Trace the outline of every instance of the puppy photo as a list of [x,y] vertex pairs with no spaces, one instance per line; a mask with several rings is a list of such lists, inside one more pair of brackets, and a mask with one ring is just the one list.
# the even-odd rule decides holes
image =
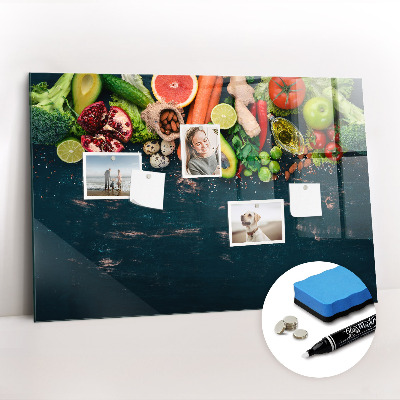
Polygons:
[[285,242],[284,227],[284,221],[283,200],[255,200],[257,201],[235,202],[228,202],[229,235],[230,241],[230,246],[242,246],[249,245],[283,243]]
[[261,217],[260,215],[254,212],[250,211],[246,211],[241,217],[242,224],[246,229],[246,242],[260,242],[270,240],[267,235],[264,234],[257,224]]

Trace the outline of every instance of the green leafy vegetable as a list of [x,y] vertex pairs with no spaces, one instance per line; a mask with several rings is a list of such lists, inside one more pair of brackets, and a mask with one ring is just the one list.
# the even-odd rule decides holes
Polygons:
[[262,76],[261,81],[255,88],[254,94],[254,98],[257,100],[266,100],[268,96],[268,88],[271,77],[263,77]]
[[101,79],[104,86],[112,93],[142,108],[146,108],[153,100],[148,98],[142,91],[138,89],[133,85],[126,81],[114,75],[108,74],[102,74]]
[[315,166],[319,167],[324,164],[326,163],[331,164],[336,164],[336,162],[330,159],[325,156],[324,152],[319,152],[314,150],[312,154],[312,160]]
[[139,90],[149,99],[149,103],[154,103],[154,100],[149,90],[144,86],[142,77],[140,75],[136,74],[122,74],[121,76],[123,80],[124,80],[136,87]]
[[[87,134],[87,132],[78,124],[77,119],[79,115],[70,105],[67,99],[65,101],[67,108],[73,116],[74,118],[74,122],[72,126],[69,131],[69,135],[72,136],[78,136],[80,137]],[[73,82],[72,80],[72,84],[73,86]]]
[[344,125],[340,126],[339,143],[343,150],[344,151],[348,151],[363,152],[367,150],[366,144],[366,140],[365,125],[357,124],[351,124],[349,125]]
[[234,133],[232,140],[232,145],[234,149],[236,155],[238,159],[244,166],[247,169],[254,172],[259,170],[261,166],[261,161],[259,157],[259,138],[250,138],[245,132],[241,126],[237,122],[234,127],[230,128]]
[[228,96],[223,100],[223,104],[224,103],[228,104],[232,106],[234,105],[234,101],[233,97],[229,96]]
[[81,137],[82,135],[86,135],[87,133],[78,123],[74,123],[69,132],[70,135],[77,136]]
[[32,143],[41,144],[55,145],[67,135],[74,124],[76,119],[69,109],[67,104],[66,99],[71,89],[71,82],[74,74],[70,73],[68,74],[63,74],[58,80],[53,87],[49,89],[47,83],[43,82],[33,86],[30,93],[31,108],[31,135]]
[[31,93],[35,93],[35,95],[37,94],[41,94],[48,91],[48,86],[47,82],[41,82],[39,83],[31,86]]
[[[325,89],[329,88],[333,88],[339,91],[346,99],[350,98],[352,92],[354,81],[353,79],[345,78],[302,78],[306,86],[306,95],[305,102],[313,97],[319,97],[324,95],[323,93]],[[331,96],[328,97],[331,99]]]
[[116,95],[111,95],[113,101],[109,102],[110,106],[114,106],[122,108],[128,115],[131,119],[132,127],[134,131],[130,140],[132,143],[141,142],[145,142],[149,140],[154,140],[159,138],[158,135],[153,133],[148,130],[145,123],[141,118],[139,109],[135,104],[131,103],[124,99]]
[[340,93],[337,89],[329,87],[323,90],[323,95],[331,99],[333,103],[334,107],[338,112],[342,114],[346,122],[350,124],[361,124],[361,125],[365,124],[364,112],[360,108],[353,104],[345,98],[345,96]]
[[[233,135],[238,134],[241,129],[243,130],[243,129],[240,124],[236,122],[232,127],[228,129],[226,136],[226,139],[229,139],[233,137]],[[233,107],[233,104],[232,105]]]
[[254,82],[255,81],[255,77],[253,76],[246,76],[246,80],[248,84],[250,84]]
[[346,99],[349,99],[353,90],[354,80],[349,78],[333,78],[335,79],[331,79],[332,86],[333,88],[338,90]]
[[325,88],[330,87],[331,87],[331,79],[329,78],[312,78],[304,77],[303,80],[305,84],[306,88],[306,96],[304,102],[305,103],[311,98],[315,97],[319,97],[322,96],[322,92]]

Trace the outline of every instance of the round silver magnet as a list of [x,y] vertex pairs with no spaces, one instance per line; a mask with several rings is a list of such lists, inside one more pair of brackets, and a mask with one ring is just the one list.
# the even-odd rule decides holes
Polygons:
[[293,334],[294,338],[299,339],[306,339],[308,335],[308,332],[306,330],[302,329],[298,329],[293,332]]
[[296,317],[292,316],[287,316],[282,320],[284,321],[286,325],[286,329],[289,330],[294,330],[296,329],[298,325],[298,321]]
[[274,328],[275,333],[280,334],[281,334],[285,331],[286,327],[286,325],[284,321],[282,320],[280,321],[276,324],[275,329]]

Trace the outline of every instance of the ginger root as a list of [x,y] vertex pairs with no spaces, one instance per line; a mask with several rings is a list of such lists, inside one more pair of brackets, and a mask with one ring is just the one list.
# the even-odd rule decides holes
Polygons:
[[260,135],[261,129],[256,119],[251,112],[245,105],[241,100],[235,100],[235,107],[238,118],[238,123],[242,126],[246,133],[250,137],[254,137]]
[[228,93],[237,99],[242,101],[245,106],[254,103],[254,99],[253,94],[254,94],[254,90],[251,86],[247,84],[246,77],[244,76],[230,76],[230,82],[227,88]]
[[251,137],[259,136],[261,129],[256,119],[247,107],[250,104],[254,103],[254,90],[251,86],[247,84],[245,76],[231,76],[229,85],[227,87],[228,93],[235,97],[235,108],[238,118],[238,122],[243,128],[247,135]]

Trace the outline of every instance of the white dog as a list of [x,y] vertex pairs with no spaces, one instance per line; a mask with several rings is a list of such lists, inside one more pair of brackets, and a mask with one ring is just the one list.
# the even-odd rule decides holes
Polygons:
[[259,214],[249,211],[248,210],[245,214],[241,215],[241,219],[242,225],[246,227],[246,242],[256,242],[271,241],[260,229],[257,224],[261,217]]

